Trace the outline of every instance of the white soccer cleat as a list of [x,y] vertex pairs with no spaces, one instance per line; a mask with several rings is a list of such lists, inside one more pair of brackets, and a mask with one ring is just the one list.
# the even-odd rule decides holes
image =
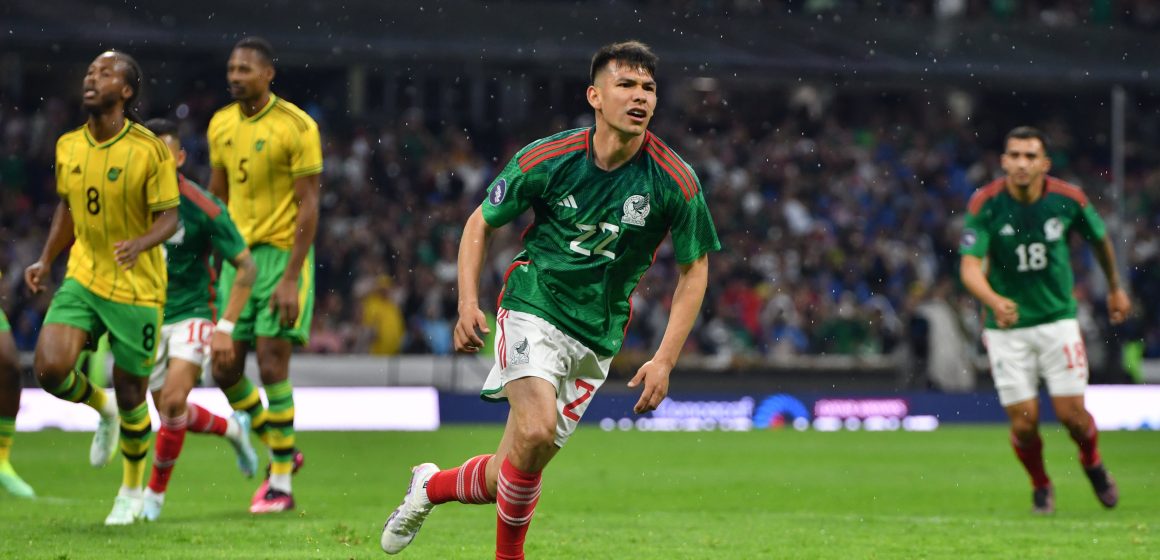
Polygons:
[[102,415],[94,435],[90,450],[90,464],[95,467],[102,467],[107,465],[111,460],[118,447],[120,426],[119,416],[115,414],[107,417]]
[[155,493],[151,488],[145,488],[143,500],[143,508],[141,516],[145,521],[155,521],[159,519],[164,504],[165,498],[165,493]]
[[434,505],[427,499],[426,486],[431,477],[441,469],[433,463],[424,463],[412,468],[413,473],[403,502],[390,516],[384,525],[380,543],[383,550],[388,554],[398,554],[412,542]]
[[113,508],[105,520],[105,526],[115,526],[130,525],[142,518],[144,506],[144,499],[139,496],[132,496],[118,495],[115,499]]
[[227,438],[233,447],[237,455],[237,463],[240,471],[248,478],[253,478],[258,468],[258,457],[250,439],[251,421],[249,414],[241,411],[234,411],[232,417],[239,427],[239,434],[236,438],[232,437]]

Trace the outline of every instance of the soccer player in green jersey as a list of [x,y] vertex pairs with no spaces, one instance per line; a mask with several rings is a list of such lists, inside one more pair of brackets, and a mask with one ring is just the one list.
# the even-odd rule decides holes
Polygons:
[[1039,413],[1037,395],[1040,377],[1045,381],[1056,414],[1079,447],[1079,460],[1100,502],[1110,509],[1118,502],[1118,491],[1097,450],[1098,429],[1083,402],[1088,380],[1088,367],[1083,340],[1077,320],[1069,248],[1069,232],[1076,231],[1090,243],[1108,281],[1107,305],[1111,323],[1121,323],[1130,311],[1130,301],[1120,282],[1111,241],[1106,235],[1104,223],[1081,189],[1047,175],[1051,164],[1044,135],[1032,127],[1018,127],[1007,134],[1001,161],[1006,176],[978,189],[970,199],[961,246],[961,279],[968,290],[983,303],[986,320],[984,338],[997,391],[1011,421],[1011,445],[1033,482],[1033,512],[1046,514],[1054,511],[1053,487],[1045,469],[1038,426]]
[[[186,401],[213,354],[220,360],[232,361],[234,349],[228,327],[236,322],[251,292],[258,271],[249,250],[226,210],[223,203],[178,172],[180,199],[178,232],[164,243],[169,281],[157,358],[150,380],[150,387],[161,421],[151,475],[144,497],[144,518],[151,521],[160,517],[170,476],[181,451],[186,432],[213,434],[228,439],[237,454],[239,467],[246,476],[253,476],[257,467],[257,457],[249,440],[250,416],[238,410],[229,418],[217,416],[199,405]],[[233,265],[237,271],[227,306],[215,325],[216,313],[214,282],[216,275],[211,258],[214,251]],[[179,170],[187,157],[178,137],[176,124],[166,119],[151,119],[145,126],[167,144]]]
[[[249,510],[254,513],[282,512],[295,508],[290,477],[302,464],[302,456],[295,447],[293,391],[289,378],[289,363],[293,346],[308,342],[314,295],[313,243],[318,221],[322,157],[319,127],[309,115],[291,103],[274,95],[269,88],[275,74],[273,48],[263,39],[249,37],[237,42],[227,64],[227,77],[234,102],[215,113],[210,122],[208,132],[211,167],[210,191],[227,203],[231,215],[253,255],[259,271],[253,290],[232,332],[235,346],[234,360],[214,362],[214,377],[235,409],[249,412],[255,431],[272,453],[269,475],[253,496]],[[244,375],[245,356],[251,347],[256,349],[259,372],[270,405],[266,411],[253,384]],[[223,265],[220,286],[222,297],[228,297],[236,271],[228,263]]]
[[30,498],[35,497],[35,491],[16,472],[10,462],[12,442],[15,432],[15,422],[19,407],[22,389],[17,350],[8,320],[4,312],[0,309],[0,487],[14,496]]
[[[135,61],[124,53],[109,51],[98,56],[89,66],[83,82],[83,105],[89,117],[86,124],[61,136],[56,145],[56,187],[60,198],[40,260],[25,269],[25,281],[34,293],[42,291],[53,261],[71,244],[65,280],[54,295],[35,349],[34,370],[41,387],[60,399],[87,404],[101,415],[90,453],[90,462],[96,467],[108,463],[119,440],[123,463],[122,486],[105,521],[106,525],[130,525],[142,517],[145,460],[150,444],[151,424],[145,399],[162,319],[167,279],[161,243],[176,232],[179,200],[174,160],[163,142],[131,117],[130,109],[141,91],[141,70]],[[75,367],[84,346],[108,331],[114,361],[113,380],[116,396],[115,405]]]
[[659,245],[669,233],[680,272],[665,333],[656,355],[639,369],[628,386],[644,386],[634,412],[654,411],[667,394],[670,374],[701,307],[708,276],[708,253],[721,248],[698,180],[691,167],[647,128],[657,103],[656,56],[642,43],[625,41],[600,48],[592,59],[587,98],[595,113],[595,127],[564,132],[536,141],[519,151],[490,186],[487,198],[467,221],[460,243],[458,284],[460,317],[453,334],[456,350],[475,354],[483,347],[481,334],[489,331],[478,297],[478,282],[490,233],[532,208],[534,221],[523,237],[524,248],[508,269],[497,312],[496,361],[480,395],[491,401],[507,400],[510,406],[507,427],[494,455],[475,456],[459,467],[444,471],[428,462],[415,467],[404,502],[387,518],[380,546],[392,555],[409,545],[434,505],[451,501],[497,504],[496,559],[522,559],[525,536],[540,494],[541,472],[569,438],[607,374],[612,357],[619,351],[631,314],[631,294],[653,260]]

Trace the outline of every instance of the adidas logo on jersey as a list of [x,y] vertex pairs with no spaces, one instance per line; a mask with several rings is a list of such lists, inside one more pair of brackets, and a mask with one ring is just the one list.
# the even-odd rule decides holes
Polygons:
[[577,209],[578,207],[574,198],[571,194],[565,198],[560,200],[556,205],[561,206],[568,208]]
[[1000,229],[999,234],[1002,236],[1011,236],[1015,234],[1014,228],[1009,224],[1005,224],[1003,228]]

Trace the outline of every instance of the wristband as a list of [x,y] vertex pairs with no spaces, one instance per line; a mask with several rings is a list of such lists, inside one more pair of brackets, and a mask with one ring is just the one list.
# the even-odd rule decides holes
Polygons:
[[221,319],[214,325],[214,331],[223,333],[228,335],[232,335],[234,331],[235,323],[231,321],[225,319]]

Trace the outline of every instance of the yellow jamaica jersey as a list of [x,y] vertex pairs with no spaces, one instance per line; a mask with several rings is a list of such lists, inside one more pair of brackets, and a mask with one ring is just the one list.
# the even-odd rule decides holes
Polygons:
[[154,212],[177,207],[180,201],[174,160],[166,145],[143,126],[126,119],[125,127],[113,137],[103,142],[96,142],[86,125],[61,135],[56,144],[56,188],[69,209],[74,223],[75,242],[71,249],[66,274],[98,296],[119,303],[160,306],[164,304],[167,283],[166,264],[162,248],[157,246],[140,253],[133,268],[125,271],[117,264],[114,255],[114,244],[141,236],[152,227]]
[[251,118],[244,115],[239,104],[235,102],[218,111],[211,119],[208,130],[211,166],[226,170],[229,190],[228,211],[248,245],[268,244],[283,249],[292,249],[298,208],[293,183],[296,178],[318,174],[322,172],[322,154],[319,130],[314,120],[298,107],[271,94],[269,103]]

